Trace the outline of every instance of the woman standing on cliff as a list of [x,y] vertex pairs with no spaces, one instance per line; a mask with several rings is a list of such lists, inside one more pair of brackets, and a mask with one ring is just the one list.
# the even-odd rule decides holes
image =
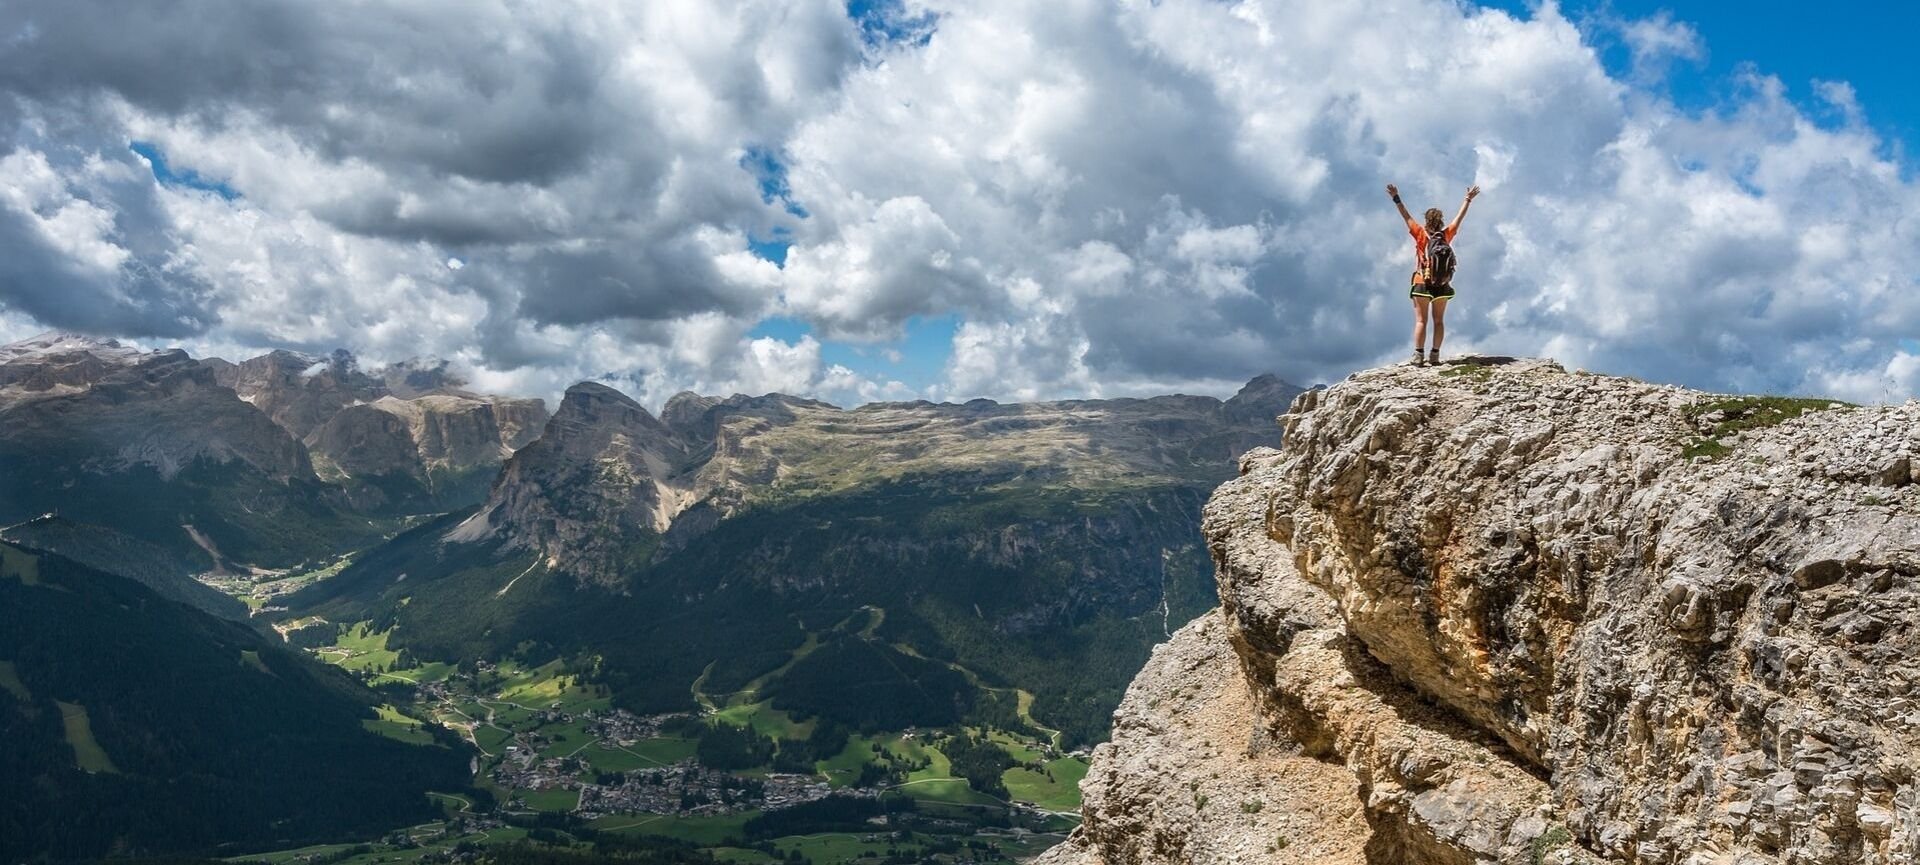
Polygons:
[[[1386,189],[1414,241],[1416,260],[1409,293],[1414,307],[1413,354],[1411,362],[1415,365],[1438,364],[1440,348],[1444,338],[1444,311],[1454,292],[1451,282],[1456,260],[1451,245],[1472,202],[1481,191],[1477,185],[1469,188],[1458,213],[1451,224],[1443,224],[1444,214],[1438,207],[1425,211],[1425,225],[1417,224],[1402,202],[1395,185],[1387,184]],[[1432,349],[1423,354],[1429,311],[1434,321]]]

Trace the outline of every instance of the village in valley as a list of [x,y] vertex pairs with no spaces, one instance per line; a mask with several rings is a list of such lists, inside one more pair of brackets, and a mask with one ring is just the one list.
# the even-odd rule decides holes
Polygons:
[[[365,725],[384,735],[419,744],[462,740],[473,748],[474,790],[438,794],[446,820],[395,832],[378,843],[329,845],[247,857],[249,861],[314,865],[465,861],[484,845],[529,840],[578,844],[613,837],[691,844],[725,863],[1013,863],[1055,844],[1078,822],[1078,780],[1086,773],[1086,753],[1060,753],[1052,737],[976,728],[822,733],[818,719],[801,720],[746,691],[728,696],[699,694],[698,710],[643,715],[616,706],[607,691],[562,659],[535,665],[511,661],[424,662],[387,647],[387,636],[365,622],[342,626],[303,618],[287,623],[285,636],[327,662],[354,673],[388,700]],[[1007,766],[986,793],[960,774],[947,751],[994,749]],[[832,753],[807,753],[824,739]],[[799,767],[781,748],[805,755]]]

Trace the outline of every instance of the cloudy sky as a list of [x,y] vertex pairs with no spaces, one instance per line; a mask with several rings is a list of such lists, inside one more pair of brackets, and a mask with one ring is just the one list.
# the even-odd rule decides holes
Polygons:
[[1756,30],[1737,9],[1688,21],[1635,2],[1485,7],[1446,0],[853,0],[359,0],[0,0],[0,339],[63,328],[236,357],[266,348],[351,349],[374,363],[428,354],[454,360],[484,388],[549,395],[579,378],[602,378],[655,405],[676,390],[808,393],[837,401],[1227,393],[1260,371],[1318,383],[1407,353],[1409,246],[1381,186],[1397,181],[1412,206],[1454,208],[1469,182],[1485,188],[1464,229],[1448,350],[1550,355],[1576,366],[1722,390],[1821,393],[1877,401],[1920,394],[1920,186],[1908,148],[1916,114],[1905,83],[1861,71],[1897,31],[1892,4],[1840,4],[1817,25]]

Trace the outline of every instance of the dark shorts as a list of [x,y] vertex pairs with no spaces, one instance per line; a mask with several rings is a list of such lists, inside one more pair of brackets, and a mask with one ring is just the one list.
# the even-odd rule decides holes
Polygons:
[[1429,287],[1416,273],[1410,285],[1409,298],[1449,299],[1454,297],[1455,291],[1451,284],[1434,287]]

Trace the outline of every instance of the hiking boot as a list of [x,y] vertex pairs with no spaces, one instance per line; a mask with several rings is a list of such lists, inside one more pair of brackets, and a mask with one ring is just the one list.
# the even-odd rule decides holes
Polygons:
[[1411,359],[1408,363],[1413,366],[1419,367],[1425,365],[1424,354],[1417,348],[1413,350]]
[[1440,365],[1439,348],[1432,348],[1428,353],[1426,361],[1427,365]]

